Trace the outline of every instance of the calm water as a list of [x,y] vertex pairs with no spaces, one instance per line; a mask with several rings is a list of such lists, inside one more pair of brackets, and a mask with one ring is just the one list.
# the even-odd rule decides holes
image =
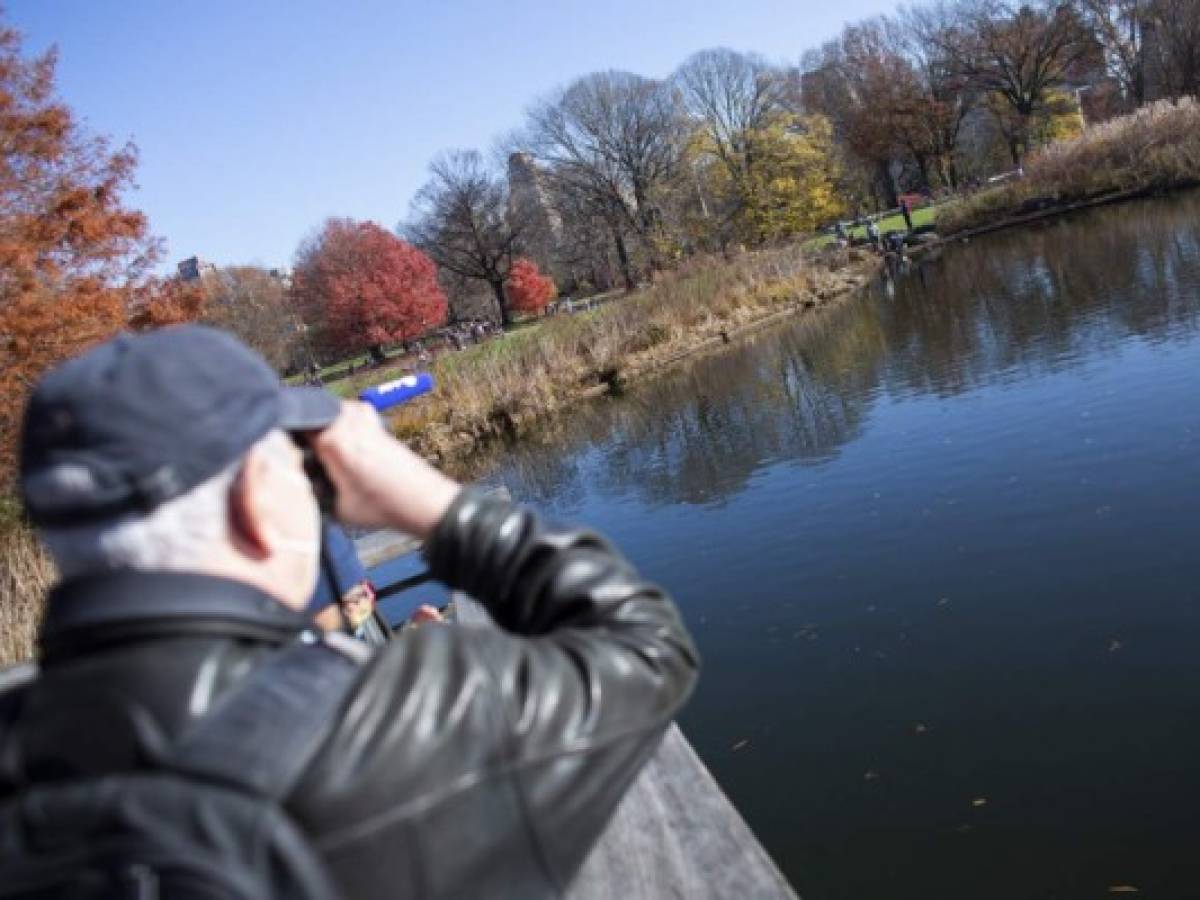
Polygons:
[[805,899],[1100,897],[1125,884],[1150,897],[1200,896],[1200,199],[1194,195],[1115,208],[952,248],[895,286],[780,330],[585,411],[541,440],[512,450],[498,476],[518,496],[561,517],[594,522],[677,597],[706,660],[703,683],[681,721],[691,740]]

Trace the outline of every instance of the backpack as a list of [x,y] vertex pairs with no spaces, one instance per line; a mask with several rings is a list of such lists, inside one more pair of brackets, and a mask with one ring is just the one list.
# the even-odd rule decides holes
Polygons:
[[335,636],[295,643],[277,652],[218,700],[213,709],[178,739],[155,768],[23,785],[21,791],[0,804],[0,900],[110,900],[247,900],[272,897],[331,900],[339,895],[321,858],[282,805],[331,730],[365,659],[355,642]]

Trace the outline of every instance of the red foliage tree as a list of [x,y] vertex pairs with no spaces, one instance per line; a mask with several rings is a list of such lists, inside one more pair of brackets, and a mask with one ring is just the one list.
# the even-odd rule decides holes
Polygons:
[[519,258],[513,262],[506,284],[506,290],[510,308],[516,311],[528,313],[540,313],[557,294],[556,286],[552,278],[541,274],[535,262],[525,258]]
[[331,341],[344,352],[369,349],[376,359],[382,359],[383,344],[413,339],[445,321],[448,301],[438,284],[436,267],[427,255],[373,223],[331,217],[317,234],[301,245],[293,274],[293,294],[308,318],[325,328]]
[[27,391],[42,371],[127,325],[132,305],[142,314],[141,324],[151,325],[188,317],[190,298],[170,287],[145,283],[145,275],[157,256],[158,245],[150,236],[145,216],[124,206],[120,195],[130,186],[137,157],[131,144],[114,151],[106,140],[85,134],[68,108],[54,97],[55,54],[23,59],[20,34],[0,24],[0,490],[10,485],[15,438]]

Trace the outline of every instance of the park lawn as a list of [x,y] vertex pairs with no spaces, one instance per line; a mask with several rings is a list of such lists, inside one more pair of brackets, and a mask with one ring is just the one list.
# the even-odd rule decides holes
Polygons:
[[[936,219],[937,207],[933,206],[927,206],[911,211],[914,229],[933,224]],[[902,215],[898,213],[879,220],[877,224],[880,234],[885,234],[889,231],[904,231],[906,226]],[[832,234],[825,234],[813,239],[806,244],[807,247],[819,248],[833,242],[837,238]],[[848,233],[855,238],[866,239],[866,231],[865,226],[857,226],[848,229]]]

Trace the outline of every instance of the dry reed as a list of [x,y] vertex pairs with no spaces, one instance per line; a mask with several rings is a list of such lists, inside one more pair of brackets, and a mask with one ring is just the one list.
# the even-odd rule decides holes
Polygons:
[[397,434],[426,454],[445,460],[459,457],[491,439],[518,435],[526,426],[596,392],[616,388],[645,370],[780,310],[823,303],[862,281],[871,262],[856,253],[853,264],[844,252],[812,256],[793,246],[743,254],[732,260],[709,257],[690,260],[638,293],[619,298],[593,311],[549,318],[536,326],[460,353],[443,354],[433,363],[438,389],[434,397],[402,409],[392,421]]
[[17,517],[6,515],[0,522],[0,667],[25,660],[31,657],[45,593],[54,578],[53,566],[47,554],[30,528]]
[[1048,145],[1029,157],[1021,179],[948,205],[939,212],[938,229],[945,236],[987,225],[1001,219],[1033,211],[1033,207],[1055,207],[1126,192],[1170,189],[1200,183],[1200,103],[1191,97],[1149,104],[1130,114],[1090,127],[1076,138]]

